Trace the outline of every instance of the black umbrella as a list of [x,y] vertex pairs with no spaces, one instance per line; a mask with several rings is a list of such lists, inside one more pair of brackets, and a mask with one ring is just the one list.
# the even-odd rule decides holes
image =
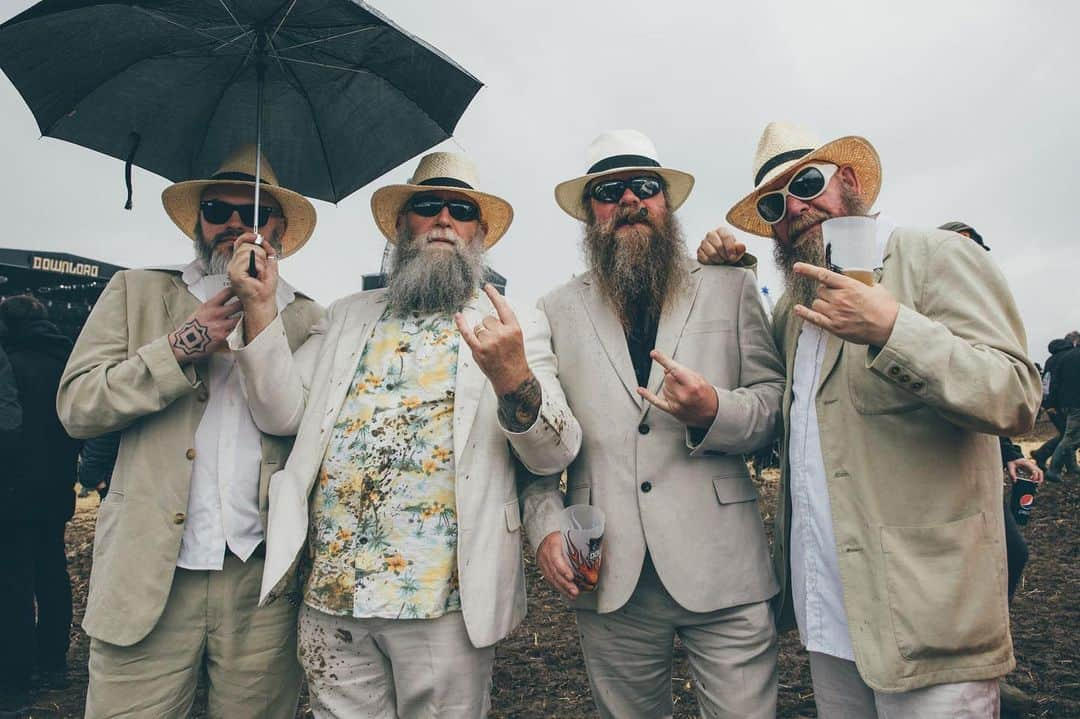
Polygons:
[[404,161],[447,138],[482,84],[443,54],[402,30],[370,7],[349,0],[43,0],[0,27],[0,65],[30,107],[44,135],[67,140],[127,161],[129,201],[131,162],[174,181],[208,176],[234,147],[257,140],[272,162],[283,185],[308,196],[335,202]]

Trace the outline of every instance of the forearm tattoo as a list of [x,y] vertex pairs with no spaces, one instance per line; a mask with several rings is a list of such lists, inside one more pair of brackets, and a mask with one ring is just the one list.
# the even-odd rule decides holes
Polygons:
[[539,413],[542,397],[541,387],[535,376],[530,376],[513,391],[503,395],[499,398],[498,409],[498,416],[501,424],[511,432],[522,432],[533,425]]
[[178,349],[187,356],[205,353],[212,341],[208,328],[196,319],[192,319],[183,325],[173,334],[171,343],[173,347]]

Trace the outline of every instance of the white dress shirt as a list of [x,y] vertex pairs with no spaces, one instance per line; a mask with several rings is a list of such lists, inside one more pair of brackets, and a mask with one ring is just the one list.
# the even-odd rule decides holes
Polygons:
[[[259,483],[262,458],[261,435],[249,411],[240,369],[231,352],[217,352],[210,357],[208,377],[204,379],[209,393],[205,410],[195,434],[193,464],[187,515],[177,566],[192,570],[221,570],[226,547],[245,562],[265,537],[259,514]],[[226,275],[206,275],[203,261],[197,260],[184,268],[182,277],[192,295],[203,303],[225,287]],[[296,298],[293,288],[280,279],[276,296],[279,312]]]
[[[807,650],[855,661],[844,604],[826,475],[814,399],[820,383],[827,336],[825,331],[812,324],[804,322],[797,341],[793,372],[789,448],[790,480],[789,486],[792,506],[791,531],[789,542],[793,602],[800,638]],[[896,224],[879,214],[875,239],[880,257]]]

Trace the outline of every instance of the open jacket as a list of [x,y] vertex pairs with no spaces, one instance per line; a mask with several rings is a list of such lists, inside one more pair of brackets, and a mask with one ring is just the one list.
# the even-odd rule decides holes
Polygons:
[[[559,514],[565,504],[592,504],[607,515],[597,590],[580,594],[574,606],[604,613],[616,611],[631,599],[647,550],[666,589],[683,608],[700,613],[769,599],[778,591],[756,495],[743,455],[772,442],[779,416],[784,374],[751,270],[730,267],[706,267],[687,261],[687,282],[661,311],[654,348],[704,376],[713,385],[719,399],[718,413],[706,433],[692,435],[681,422],[641,398],[622,324],[590,274],[581,275],[543,298],[539,304],[550,322],[563,388],[584,432],[582,452],[568,470],[566,495],[560,489],[558,476],[539,479],[526,488],[525,519],[533,552],[549,533],[560,530]],[[653,361],[648,386],[655,394],[661,391],[664,369]]]
[[[540,412],[534,425],[520,434],[505,430],[498,421],[496,395],[463,341],[458,356],[453,420],[458,528],[457,556],[462,610],[470,639],[477,648],[492,645],[511,631],[525,617],[526,603],[515,458],[532,471],[543,474],[560,472],[576,457],[581,441],[581,429],[567,406],[557,377],[547,321],[538,311],[519,312],[527,360],[543,391]],[[238,354],[255,423],[266,433],[297,436],[289,463],[271,478],[267,555],[262,584],[262,602],[274,601],[292,584],[309,532],[309,501],[337,418],[353,380],[364,349],[386,305],[385,289],[351,295],[334,303],[311,339],[293,356],[289,351],[278,319],[242,349],[239,331],[229,340]],[[495,312],[487,296],[480,293],[462,310],[471,327]]]
[[[1003,275],[980,246],[952,232],[897,228],[888,240],[879,281],[901,305],[891,336],[883,348],[846,343],[829,334],[815,400],[846,613],[858,671],[868,685],[881,692],[907,691],[936,684],[1001,677],[1014,667],[1008,617],[999,435],[1021,434],[1031,429],[1042,394],[1038,372],[1026,355],[1024,327]],[[794,624],[788,551],[791,516],[788,447],[792,371],[802,321],[793,314],[791,296],[785,296],[774,313],[774,335],[786,361],[788,381],[783,400],[785,430],[774,558],[783,587],[778,614],[782,627]]]
[[[180,368],[167,338],[199,305],[177,271],[131,270],[115,274],[95,305],[78,339],[63,375],[56,400],[59,417],[72,437],[89,438],[122,429],[122,434],[110,490],[98,513],[88,600],[83,626],[90,636],[116,645],[132,645],[147,635],[158,621],[170,592],[186,518],[194,452],[194,437],[209,397],[208,364],[203,360]],[[288,347],[298,347],[323,314],[322,308],[299,293],[281,314]],[[286,461],[293,438],[263,434],[259,487],[260,511],[265,528],[269,476]]]

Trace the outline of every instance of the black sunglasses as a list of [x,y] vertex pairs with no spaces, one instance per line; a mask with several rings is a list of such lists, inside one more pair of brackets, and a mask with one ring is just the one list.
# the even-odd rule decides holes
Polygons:
[[[210,224],[222,224],[228,221],[234,211],[238,213],[242,224],[248,227],[257,227],[253,223],[255,212],[255,204],[236,205],[219,200],[202,200],[199,205],[202,216]],[[259,205],[258,228],[263,227],[269,220],[271,216],[283,216],[283,212],[277,208]]]
[[445,206],[453,219],[462,222],[470,222],[478,219],[480,214],[478,206],[470,201],[459,199],[446,199],[433,195],[421,195],[413,198],[408,205],[407,210],[423,217],[436,217]]
[[590,196],[600,202],[609,204],[618,202],[628,187],[634,195],[643,200],[653,197],[662,191],[663,183],[659,178],[652,176],[640,176],[627,179],[618,179],[596,182],[589,189]]
[[809,164],[796,173],[783,188],[764,194],[758,198],[756,208],[761,219],[771,225],[780,221],[786,214],[787,197],[789,194],[801,200],[808,201],[820,196],[826,188],[829,181],[838,169],[836,165],[824,163]]

